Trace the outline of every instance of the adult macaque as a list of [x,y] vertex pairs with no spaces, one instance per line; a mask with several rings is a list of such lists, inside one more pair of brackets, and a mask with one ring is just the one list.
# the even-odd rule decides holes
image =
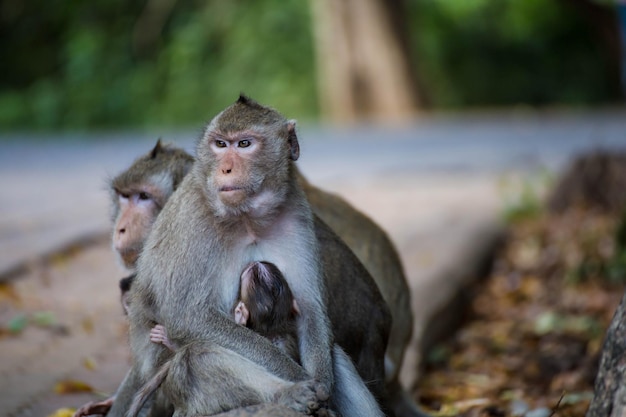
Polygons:
[[397,379],[406,347],[411,337],[413,321],[410,292],[399,255],[387,234],[378,225],[339,196],[325,191],[310,184],[303,176],[299,174],[298,179],[303,188],[313,210],[348,246],[367,269],[375,281],[383,297],[389,306],[393,319],[386,355],[387,362],[386,377],[389,382]]
[[[390,309],[393,319],[386,356],[386,378],[388,382],[397,384],[397,379],[403,356],[412,331],[412,316],[410,304],[410,293],[398,254],[386,233],[369,218],[357,210],[339,196],[326,192],[312,185],[296,170],[298,179],[314,212],[338,234],[366,267],[375,281]],[[129,169],[120,174],[111,181],[112,200],[114,209],[113,246],[127,268],[134,270],[137,257],[156,217],[193,163],[193,157],[181,149],[162,145],[159,141],[149,153],[137,159]],[[128,278],[119,284],[130,284]]]
[[[393,318],[386,358],[386,381],[396,384],[404,353],[412,332],[412,315],[410,303],[410,293],[398,254],[386,233],[368,217],[356,209],[339,196],[324,191],[308,183],[296,168],[298,181],[303,188],[313,210],[350,248],[371,274],[389,307]],[[127,268],[134,270],[137,257],[157,215],[190,169],[194,158],[182,149],[161,145],[159,140],[155,147],[147,154],[137,159],[129,169],[121,173],[111,181],[111,188],[114,211],[113,246]]]
[[[112,205],[112,247],[123,265],[134,273],[120,280],[121,299],[124,312],[128,310],[127,295],[133,280],[137,259],[155,220],[167,201],[190,170],[194,162],[194,158],[182,149],[167,145],[163,145],[159,139],[153,149],[135,160],[129,168],[112,179],[109,186]],[[105,415],[113,404],[114,396],[101,401],[93,401],[83,405],[76,410],[73,417],[82,417],[90,415]]]
[[[333,227],[350,246],[374,277],[394,317],[386,359],[388,386],[387,390],[393,397],[392,405],[398,416],[420,415],[406,393],[400,391],[397,376],[404,351],[409,339],[412,325],[412,317],[409,303],[410,295],[399,258],[389,238],[377,225],[338,196],[323,191],[311,185],[298,172],[298,177],[315,212]],[[360,315],[369,319],[369,311],[379,303],[380,297],[375,287],[372,292],[371,279],[350,251],[322,221],[316,218],[316,232],[320,245],[326,280],[332,294],[343,294],[329,299],[329,311],[333,323],[333,332],[340,343],[353,358],[362,377],[368,382],[371,389],[379,398],[383,397],[379,365],[373,359],[381,349],[375,333],[385,326],[383,317],[373,320],[369,329],[364,328],[363,320],[358,320]],[[169,169],[170,180],[160,181],[161,185],[171,183],[174,190],[182,177],[177,173],[188,171],[192,157],[178,149],[182,157],[176,153],[162,152],[163,148],[158,142],[154,150],[139,159],[126,171],[118,176],[112,183],[126,182],[124,188],[132,186],[134,190],[142,190],[144,184],[152,184],[151,178],[166,177]],[[127,228],[132,227],[143,234],[142,239],[146,238],[149,228],[140,227],[143,223],[140,218],[135,225],[128,224]],[[157,162],[156,167],[147,169],[145,160]],[[117,194],[113,193],[113,206],[119,207]],[[130,284],[132,276],[119,283],[126,285]],[[156,213],[147,214],[151,224]],[[119,252],[128,250],[121,244]],[[335,274],[325,271],[339,269]],[[348,312],[345,305],[351,306]],[[119,219],[117,215],[115,230]]]
[[[360,374],[376,397],[383,401],[385,397],[384,386],[384,370],[381,358],[385,349],[391,319],[387,308],[372,278],[348,247],[316,216],[315,221],[315,233],[320,246],[325,280],[333,296],[328,302],[336,342],[353,358]],[[110,407],[112,398],[102,402],[88,403],[77,411],[74,417],[81,417],[92,414],[105,414],[108,409],[104,407],[107,403]],[[118,178],[135,178],[137,183],[141,183],[141,174],[146,172],[141,161],[151,158],[152,152],[141,158],[125,172],[119,175]],[[120,280],[123,303],[127,298],[127,292],[131,285],[133,276]],[[167,163],[163,163],[164,166],[172,166]]]
[[[310,184],[303,176],[299,175],[299,180],[313,210],[350,248],[371,274],[390,310],[393,319],[385,356],[385,370],[387,402],[397,417],[421,417],[425,415],[417,406],[411,397],[400,385],[399,374],[402,364],[405,350],[410,340],[413,326],[410,291],[398,253],[386,232],[367,216],[356,209],[340,196],[324,191]],[[330,314],[333,318],[333,306],[331,305]]]
[[[203,346],[201,353],[187,355],[187,363],[201,357],[202,364],[212,365],[199,370],[220,381],[204,409],[193,411],[199,414],[210,414],[222,411],[220,404],[246,404],[250,396],[263,396],[262,389],[275,383],[277,377],[296,382],[289,370],[291,361],[266,339],[235,323],[227,316],[238,295],[240,271],[253,260],[262,259],[272,262],[282,271],[299,304],[298,337],[302,364],[311,379],[281,389],[280,399],[299,411],[306,411],[305,404],[316,399],[319,392],[330,393],[333,384],[332,337],[324,299],[325,290],[314,227],[314,219],[305,197],[297,183],[293,162],[299,157],[299,147],[294,124],[276,112],[242,96],[239,100],[213,119],[198,142],[195,164],[157,218],[137,264],[137,275],[131,288],[129,305],[130,339],[133,361],[131,369],[118,391],[109,416],[122,416],[138,389],[155,374],[170,352],[149,342],[149,332],[156,322],[167,328],[171,340],[178,345]],[[248,373],[241,368],[245,358],[246,365],[266,370],[266,379],[255,374],[256,391],[240,390]]]

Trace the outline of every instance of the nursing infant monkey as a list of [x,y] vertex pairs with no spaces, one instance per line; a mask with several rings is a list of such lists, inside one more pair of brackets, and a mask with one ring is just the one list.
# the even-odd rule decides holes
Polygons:
[[[291,163],[290,168],[305,191],[315,213],[324,219],[314,218],[314,232],[319,246],[325,284],[334,296],[327,300],[328,310],[336,343],[341,346],[352,358],[359,372],[377,398],[385,402],[384,372],[380,358],[385,349],[389,321],[387,308],[379,293],[390,306],[394,320],[385,362],[387,382],[391,396],[386,405],[400,416],[421,415],[407,395],[398,389],[397,374],[410,333],[411,323],[408,289],[397,254],[385,233],[369,219],[341,199],[308,184]],[[115,223],[113,237],[114,247],[128,268],[134,269],[137,257],[147,236],[165,203],[178,187],[185,176],[191,169],[194,159],[180,149],[164,146],[159,141],[151,152],[138,160],[127,170],[112,181]],[[230,110],[237,110],[237,118],[243,119],[243,127],[250,129],[267,113],[276,114],[271,110],[242,97]],[[89,404],[76,413],[81,416],[105,412],[111,404],[106,402]],[[366,266],[368,270],[324,222],[328,222],[346,241]],[[292,126],[288,129],[289,143],[297,140]],[[121,390],[126,405],[134,392]],[[171,214],[167,214],[168,220],[163,220],[161,228],[166,232]],[[132,281],[132,276],[121,282],[127,289]],[[249,147],[248,141],[239,141],[237,148]],[[199,144],[198,155],[201,160],[201,145],[205,143],[206,135]],[[237,194],[236,190],[225,190],[227,194]],[[248,111],[245,107],[257,109],[258,113]],[[169,233],[176,233],[176,227],[170,227]],[[175,303],[166,307],[174,309],[179,306]],[[271,360],[261,357],[259,364]],[[212,124],[220,124],[219,115]],[[135,377],[132,370],[127,379]],[[375,283],[367,270],[374,274]],[[208,204],[204,199],[200,204]]]
[[[245,326],[270,340],[276,346],[295,361],[299,362],[297,326],[296,321],[299,309],[287,282],[276,266],[266,262],[254,262],[245,269],[241,277],[241,287],[239,300],[233,310],[233,314],[236,323]],[[335,387],[336,394],[331,397],[331,404],[337,402],[350,411],[351,415],[383,417],[376,401],[362,381],[350,360],[340,347],[334,346],[333,353],[335,376],[335,384],[359,385],[358,397],[335,398],[339,395],[354,391],[341,386]],[[163,365],[159,371],[139,392],[129,410],[127,417],[135,417],[147,399],[160,387],[164,390],[166,396],[174,398],[174,408],[189,407],[169,392],[179,391],[177,385],[181,383],[168,376],[170,372],[175,375],[185,375],[191,378],[196,378],[199,386],[203,386],[202,375],[190,369],[172,371],[172,366],[179,366],[184,363],[175,357]],[[166,328],[157,324],[151,331],[150,340],[155,343],[160,343],[176,354],[184,356],[186,347],[178,347],[168,339]],[[310,410],[319,415],[335,415],[327,409]]]

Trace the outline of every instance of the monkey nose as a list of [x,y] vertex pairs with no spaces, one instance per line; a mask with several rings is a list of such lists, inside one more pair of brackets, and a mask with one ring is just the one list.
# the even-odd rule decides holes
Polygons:
[[229,174],[231,173],[232,169],[222,169],[222,173],[225,174]]

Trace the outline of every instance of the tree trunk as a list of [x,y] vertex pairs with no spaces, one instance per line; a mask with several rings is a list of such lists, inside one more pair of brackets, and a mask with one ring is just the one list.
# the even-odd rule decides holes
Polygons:
[[396,120],[412,116],[423,103],[418,91],[414,70],[409,55],[409,50],[402,24],[403,19],[401,0],[310,0],[315,36],[319,93],[322,113],[326,118],[336,121],[352,121],[365,116],[385,120]]
[[598,42],[598,46],[604,53],[607,58],[609,67],[608,80],[612,89],[615,93],[614,99],[624,98],[621,82],[622,66],[622,47],[620,37],[620,30],[615,8],[612,2],[599,2],[587,0],[560,0],[569,6],[575,8],[585,20],[589,26],[596,35]]
[[626,416],[626,293],[620,303],[609,327],[604,344],[598,373],[595,380],[594,396],[585,417],[617,417]]

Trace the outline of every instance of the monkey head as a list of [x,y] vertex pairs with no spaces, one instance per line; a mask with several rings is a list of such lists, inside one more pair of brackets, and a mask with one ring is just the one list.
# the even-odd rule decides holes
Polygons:
[[235,321],[256,331],[263,335],[271,334],[274,327],[279,323],[293,323],[299,313],[299,308],[288,284],[280,270],[273,263],[265,262],[253,262],[244,271],[241,276],[241,283],[240,300],[235,309]]
[[205,180],[209,203],[213,205],[217,213],[232,214],[246,213],[259,208],[267,209],[282,202],[291,168],[291,163],[299,158],[299,146],[295,128],[295,121],[289,121],[276,111],[260,104],[242,95],[237,102],[227,108],[215,117],[207,126],[197,146],[197,163],[196,167],[198,179]]
[[134,269],[140,252],[156,218],[171,195],[191,168],[194,159],[182,149],[161,145],[160,138],[153,149],[147,154],[137,159],[131,167],[111,180],[110,186],[113,209],[113,223],[112,240],[113,248],[126,268]]

